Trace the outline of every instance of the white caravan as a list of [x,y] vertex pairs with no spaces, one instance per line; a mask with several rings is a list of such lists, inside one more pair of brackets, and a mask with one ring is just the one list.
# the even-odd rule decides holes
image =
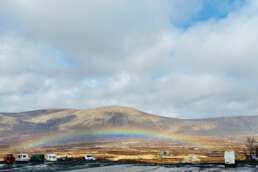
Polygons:
[[29,162],[30,159],[28,154],[24,153],[20,153],[16,155],[16,161],[19,162]]
[[57,157],[56,154],[47,154],[46,160],[52,162],[53,162],[57,161]]

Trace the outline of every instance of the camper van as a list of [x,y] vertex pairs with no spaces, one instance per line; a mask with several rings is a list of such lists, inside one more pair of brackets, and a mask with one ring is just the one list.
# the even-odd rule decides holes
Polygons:
[[52,162],[53,162],[57,161],[57,157],[56,154],[47,154],[46,160]]
[[37,163],[44,162],[45,157],[44,154],[33,154],[31,157],[31,162]]
[[225,151],[224,154],[224,159],[225,167],[235,167],[236,166],[235,157],[235,152],[233,151]]
[[16,161],[19,162],[29,162],[30,158],[29,160],[29,155],[25,153],[20,153],[16,155]]

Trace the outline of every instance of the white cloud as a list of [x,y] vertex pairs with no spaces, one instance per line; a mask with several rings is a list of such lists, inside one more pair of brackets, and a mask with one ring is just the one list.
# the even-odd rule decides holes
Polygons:
[[225,18],[200,21],[185,30],[176,27],[175,23],[189,18],[199,10],[202,4],[200,0],[188,1],[118,1],[114,0],[102,1],[85,1],[79,0],[75,2],[67,1],[47,0],[43,1],[19,0],[8,3],[0,2],[0,6],[5,7],[3,13],[5,17],[0,17],[0,24],[4,25],[0,31],[0,111],[17,111],[41,108],[67,107],[74,108],[83,108],[114,104],[133,106],[142,110],[163,115],[194,118],[222,115],[254,115],[258,114],[256,91],[258,84],[257,70],[258,58],[258,33],[257,28],[258,24],[258,3],[254,0],[249,0],[245,6],[233,10]]

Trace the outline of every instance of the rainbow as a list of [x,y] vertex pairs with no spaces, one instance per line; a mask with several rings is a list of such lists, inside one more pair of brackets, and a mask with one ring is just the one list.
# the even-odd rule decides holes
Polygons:
[[201,147],[209,148],[211,146],[197,140],[190,136],[181,135],[171,132],[167,132],[156,130],[144,129],[124,127],[125,128],[117,128],[111,127],[109,128],[98,129],[97,131],[87,130],[55,132],[37,136],[30,139],[17,146],[18,148],[22,148],[24,149],[41,147],[48,146],[62,145],[65,144],[74,143],[77,141],[84,141],[91,140],[99,138],[113,138],[111,139],[120,138],[138,138],[155,139],[171,141],[188,144],[196,146]]

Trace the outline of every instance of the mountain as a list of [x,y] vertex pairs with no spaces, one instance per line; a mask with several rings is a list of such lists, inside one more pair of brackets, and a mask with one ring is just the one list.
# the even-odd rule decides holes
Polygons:
[[65,145],[75,143],[81,143],[91,141],[96,141],[106,139],[113,141],[117,139],[126,139],[130,138],[143,139],[156,139],[172,141],[184,143],[193,141],[195,137],[212,138],[239,137],[250,135],[256,135],[258,132],[258,116],[227,117],[204,119],[190,119],[168,118],[146,113],[133,108],[117,106],[108,106],[91,109],[55,109],[41,110],[18,113],[0,113],[0,147],[10,147],[14,146],[33,147],[60,145]]

